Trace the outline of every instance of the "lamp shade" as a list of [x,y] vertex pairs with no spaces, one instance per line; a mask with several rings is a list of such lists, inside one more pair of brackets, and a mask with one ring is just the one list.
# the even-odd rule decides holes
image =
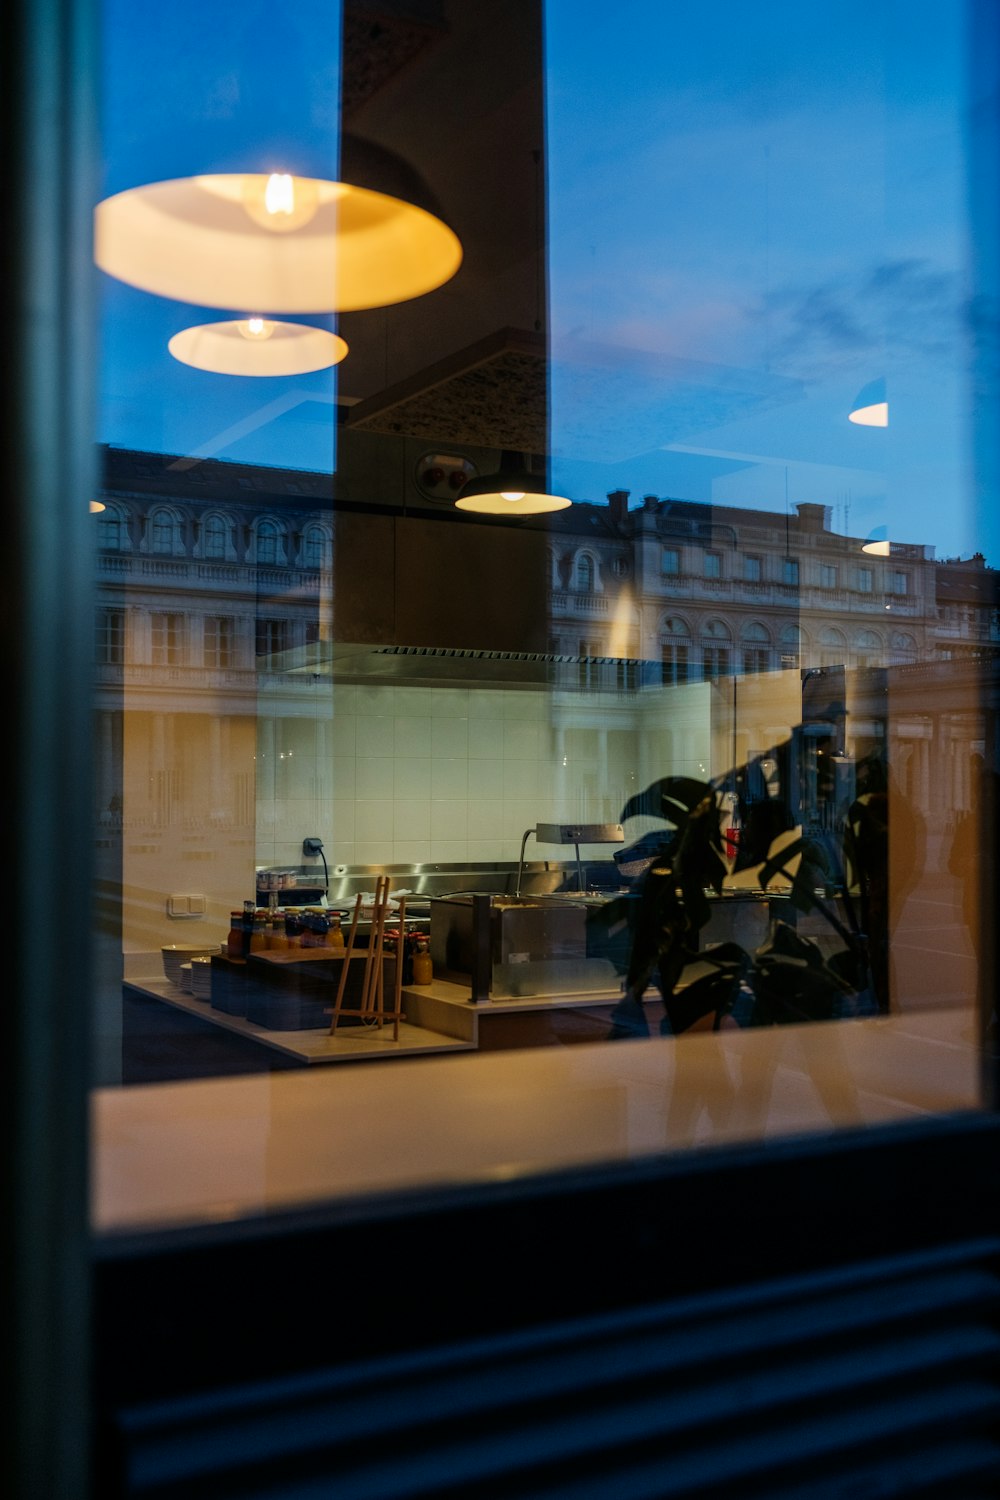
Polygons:
[[888,427],[889,417],[886,382],[884,378],[878,378],[865,385],[858,394],[849,413],[849,420],[858,425],[881,427]]
[[189,327],[175,334],[168,342],[169,353],[178,361],[202,370],[234,376],[271,377],[303,374],[336,365],[347,355],[348,347],[344,340],[331,332],[306,325],[253,317],[247,319],[218,322]]
[[572,503],[569,498],[552,493],[547,486],[546,478],[532,473],[523,455],[504,452],[497,472],[471,479],[463,486],[455,502],[457,509],[505,517],[545,513],[568,508]]
[[133,187],[101,201],[94,212],[94,257],[99,269],[141,290],[194,305],[275,313],[326,313],[397,304],[428,292],[452,278],[462,261],[462,248],[456,235],[430,208],[366,186],[280,173],[199,175]]
[[887,527],[882,525],[872,529],[868,536],[861,546],[861,550],[868,555],[888,557],[892,555],[892,544],[889,538]]

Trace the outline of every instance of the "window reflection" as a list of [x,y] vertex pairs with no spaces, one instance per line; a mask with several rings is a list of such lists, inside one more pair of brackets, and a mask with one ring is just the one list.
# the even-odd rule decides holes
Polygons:
[[[982,807],[979,765],[993,755],[987,687],[1000,647],[996,561],[973,548],[960,402],[967,337],[955,303],[966,266],[958,22],[944,10],[919,46],[823,13],[787,34],[784,7],[724,5],[713,17],[639,5],[644,46],[613,11],[555,1],[502,18],[526,70],[517,86],[499,77],[496,109],[470,118],[467,64],[485,55],[477,7],[454,7],[454,28],[399,27],[371,71],[360,7],[347,6],[354,44],[343,81],[303,60],[306,101],[281,96],[315,160],[333,155],[341,97],[356,127],[412,156],[462,230],[466,268],[440,296],[342,318],[350,352],[337,372],[259,396],[249,380],[171,367],[169,416],[142,447],[123,348],[132,292],[107,291],[112,349],[103,513],[96,522],[99,792],[106,879],[123,889],[122,947],[150,961],[181,931],[167,897],[205,894],[208,920],[182,923],[222,941],[236,906],[350,906],[388,868],[431,927],[431,897],[509,895],[520,876],[560,931],[503,936],[504,1001],[532,1001],[536,1033],[508,1016],[496,1048],[608,1039],[610,1012],[644,966],[635,959],[642,877],[702,817],[712,844],[696,922],[665,899],[655,921],[689,923],[695,954],[732,943],[760,969],[821,958],[824,1004],[797,991],[774,1024],[966,1007],[976,987],[968,853],[946,853]],[[669,1034],[759,1025],[732,948],[693,997],[692,952],[665,983],[659,934],[640,1007],[667,1016]],[[459,488],[515,452],[552,473],[575,504],[548,517],[467,518],[454,511]],[[847,418],[871,365],[892,373],[892,425],[865,429]],[[450,1031],[411,993],[411,1022],[428,1048],[469,1040],[468,1009]],[[215,75],[208,118],[243,127],[240,70]],[[458,80],[431,120],[416,104],[435,47]],[[321,1015],[286,1029],[317,1034],[289,1067],[345,1059],[358,1036],[326,1046]],[[457,926],[434,956],[467,1008],[471,983]],[[537,830],[621,825],[621,843],[546,842]],[[324,8],[308,6],[307,56],[337,56]],[[910,174],[911,98],[920,100],[925,173]],[[647,790],[682,781],[693,801],[665,808]],[[873,942],[863,979],[850,910]],[[203,118],[187,142],[226,154]],[[600,915],[620,896],[627,912],[615,925]],[[480,995],[483,1033],[500,1013]]]

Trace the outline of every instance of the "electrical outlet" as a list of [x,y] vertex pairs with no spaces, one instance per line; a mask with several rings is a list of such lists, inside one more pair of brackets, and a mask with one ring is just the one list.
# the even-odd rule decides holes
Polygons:
[[323,841],[317,837],[304,838],[302,846],[304,855],[315,855],[320,853],[323,848]]

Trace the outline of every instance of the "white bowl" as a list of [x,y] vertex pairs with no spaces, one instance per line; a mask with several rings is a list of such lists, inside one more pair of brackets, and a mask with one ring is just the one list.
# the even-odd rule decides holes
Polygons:
[[214,945],[199,944],[193,945],[169,944],[161,948],[162,961],[165,977],[172,983],[180,985],[182,980],[181,965],[189,962],[193,957],[208,955],[215,951]]

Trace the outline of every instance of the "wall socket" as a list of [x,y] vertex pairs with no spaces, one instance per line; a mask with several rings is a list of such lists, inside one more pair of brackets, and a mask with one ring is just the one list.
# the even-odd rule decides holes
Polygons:
[[303,853],[306,855],[315,855],[320,853],[323,848],[323,841],[317,837],[308,837],[303,840]]

